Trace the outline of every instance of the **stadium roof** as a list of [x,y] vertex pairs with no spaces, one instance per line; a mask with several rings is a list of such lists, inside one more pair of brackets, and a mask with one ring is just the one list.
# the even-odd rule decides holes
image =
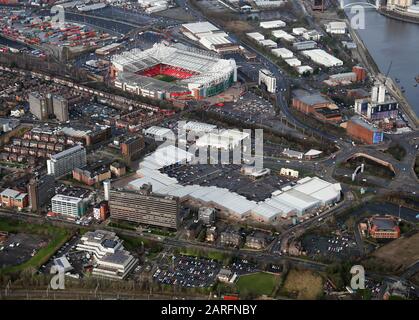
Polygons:
[[[150,82],[156,83],[157,80],[135,74],[158,64],[163,64],[191,71],[197,74],[178,82],[178,84],[210,85],[214,81],[226,78],[236,69],[236,62],[232,59],[227,60],[219,58],[213,53],[186,46],[181,44],[171,45],[167,45],[163,43],[155,43],[152,48],[142,51],[138,49],[134,49],[112,57],[112,63],[118,71],[118,78],[125,77],[125,80],[133,82],[140,81],[144,82],[146,78]],[[159,81],[158,84],[163,86],[164,81]],[[166,82],[166,86],[173,86],[173,85]],[[129,74],[124,76],[125,72]]]

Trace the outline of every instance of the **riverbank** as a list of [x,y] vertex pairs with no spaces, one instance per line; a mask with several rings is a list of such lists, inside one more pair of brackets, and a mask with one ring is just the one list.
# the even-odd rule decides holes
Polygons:
[[419,24],[419,15],[410,15],[407,13],[404,14],[399,12],[391,11],[387,10],[383,8],[381,8],[377,10],[380,14],[389,18],[395,19],[401,21],[410,23]]
[[379,68],[369,52],[369,51],[359,35],[351,26],[350,19],[347,15],[345,19],[348,26],[348,30],[352,38],[357,46],[357,50],[362,61],[361,61],[368,70],[373,77],[381,82],[385,81],[387,89],[390,94],[396,98],[399,103],[399,107],[401,111],[405,114],[410,127],[414,130],[418,130],[419,122],[415,112],[412,107],[404,96],[399,87],[394,83],[393,79],[389,78],[385,79],[385,75],[382,74]]

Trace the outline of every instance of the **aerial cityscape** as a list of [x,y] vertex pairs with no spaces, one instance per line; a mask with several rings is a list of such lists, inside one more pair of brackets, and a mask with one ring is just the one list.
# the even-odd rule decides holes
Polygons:
[[[211,301],[206,314],[217,315],[258,314],[258,300],[419,300],[419,0],[0,0],[0,300],[110,300]],[[159,315],[200,317],[206,310],[165,304]]]

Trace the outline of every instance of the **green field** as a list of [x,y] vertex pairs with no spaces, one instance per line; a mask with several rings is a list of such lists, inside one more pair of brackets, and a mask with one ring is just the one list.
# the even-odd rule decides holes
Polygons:
[[172,76],[167,75],[163,75],[161,74],[154,77],[154,79],[160,80],[166,82],[173,82],[177,80],[177,78]]
[[19,265],[4,268],[0,270],[0,274],[13,273],[21,271],[28,268],[33,268],[37,269],[42,265],[46,263],[49,259],[63,244],[69,240],[72,234],[69,230],[44,224],[42,225],[27,223],[11,219],[1,218],[0,221],[0,231],[6,231],[10,233],[22,233],[35,234],[46,237],[50,240],[48,244],[37,252],[37,254],[25,262]]
[[258,272],[260,273],[255,273],[247,275],[240,276],[236,284],[240,295],[245,295],[250,294],[258,296],[265,295],[269,296],[273,294],[276,287],[279,281],[279,276],[263,272]]

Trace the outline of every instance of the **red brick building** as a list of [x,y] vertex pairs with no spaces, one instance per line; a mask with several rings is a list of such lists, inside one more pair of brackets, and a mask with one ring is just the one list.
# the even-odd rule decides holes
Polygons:
[[378,239],[395,239],[400,237],[400,229],[397,225],[394,217],[388,216],[375,216],[370,218],[368,222],[368,231],[371,237]]
[[383,132],[379,129],[371,125],[364,120],[360,118],[355,116],[348,121],[346,128],[347,134],[356,140],[360,141],[367,144],[375,144],[383,142]]
[[302,90],[296,90],[293,92],[292,107],[303,113],[311,115],[321,121],[326,122],[336,123],[342,121],[341,113],[337,105],[327,98],[317,93],[316,94],[312,94]]
[[11,189],[5,189],[4,191],[0,193],[1,201],[2,206],[5,207],[22,209],[28,206],[29,204],[28,194],[26,193],[22,193],[22,192]]

